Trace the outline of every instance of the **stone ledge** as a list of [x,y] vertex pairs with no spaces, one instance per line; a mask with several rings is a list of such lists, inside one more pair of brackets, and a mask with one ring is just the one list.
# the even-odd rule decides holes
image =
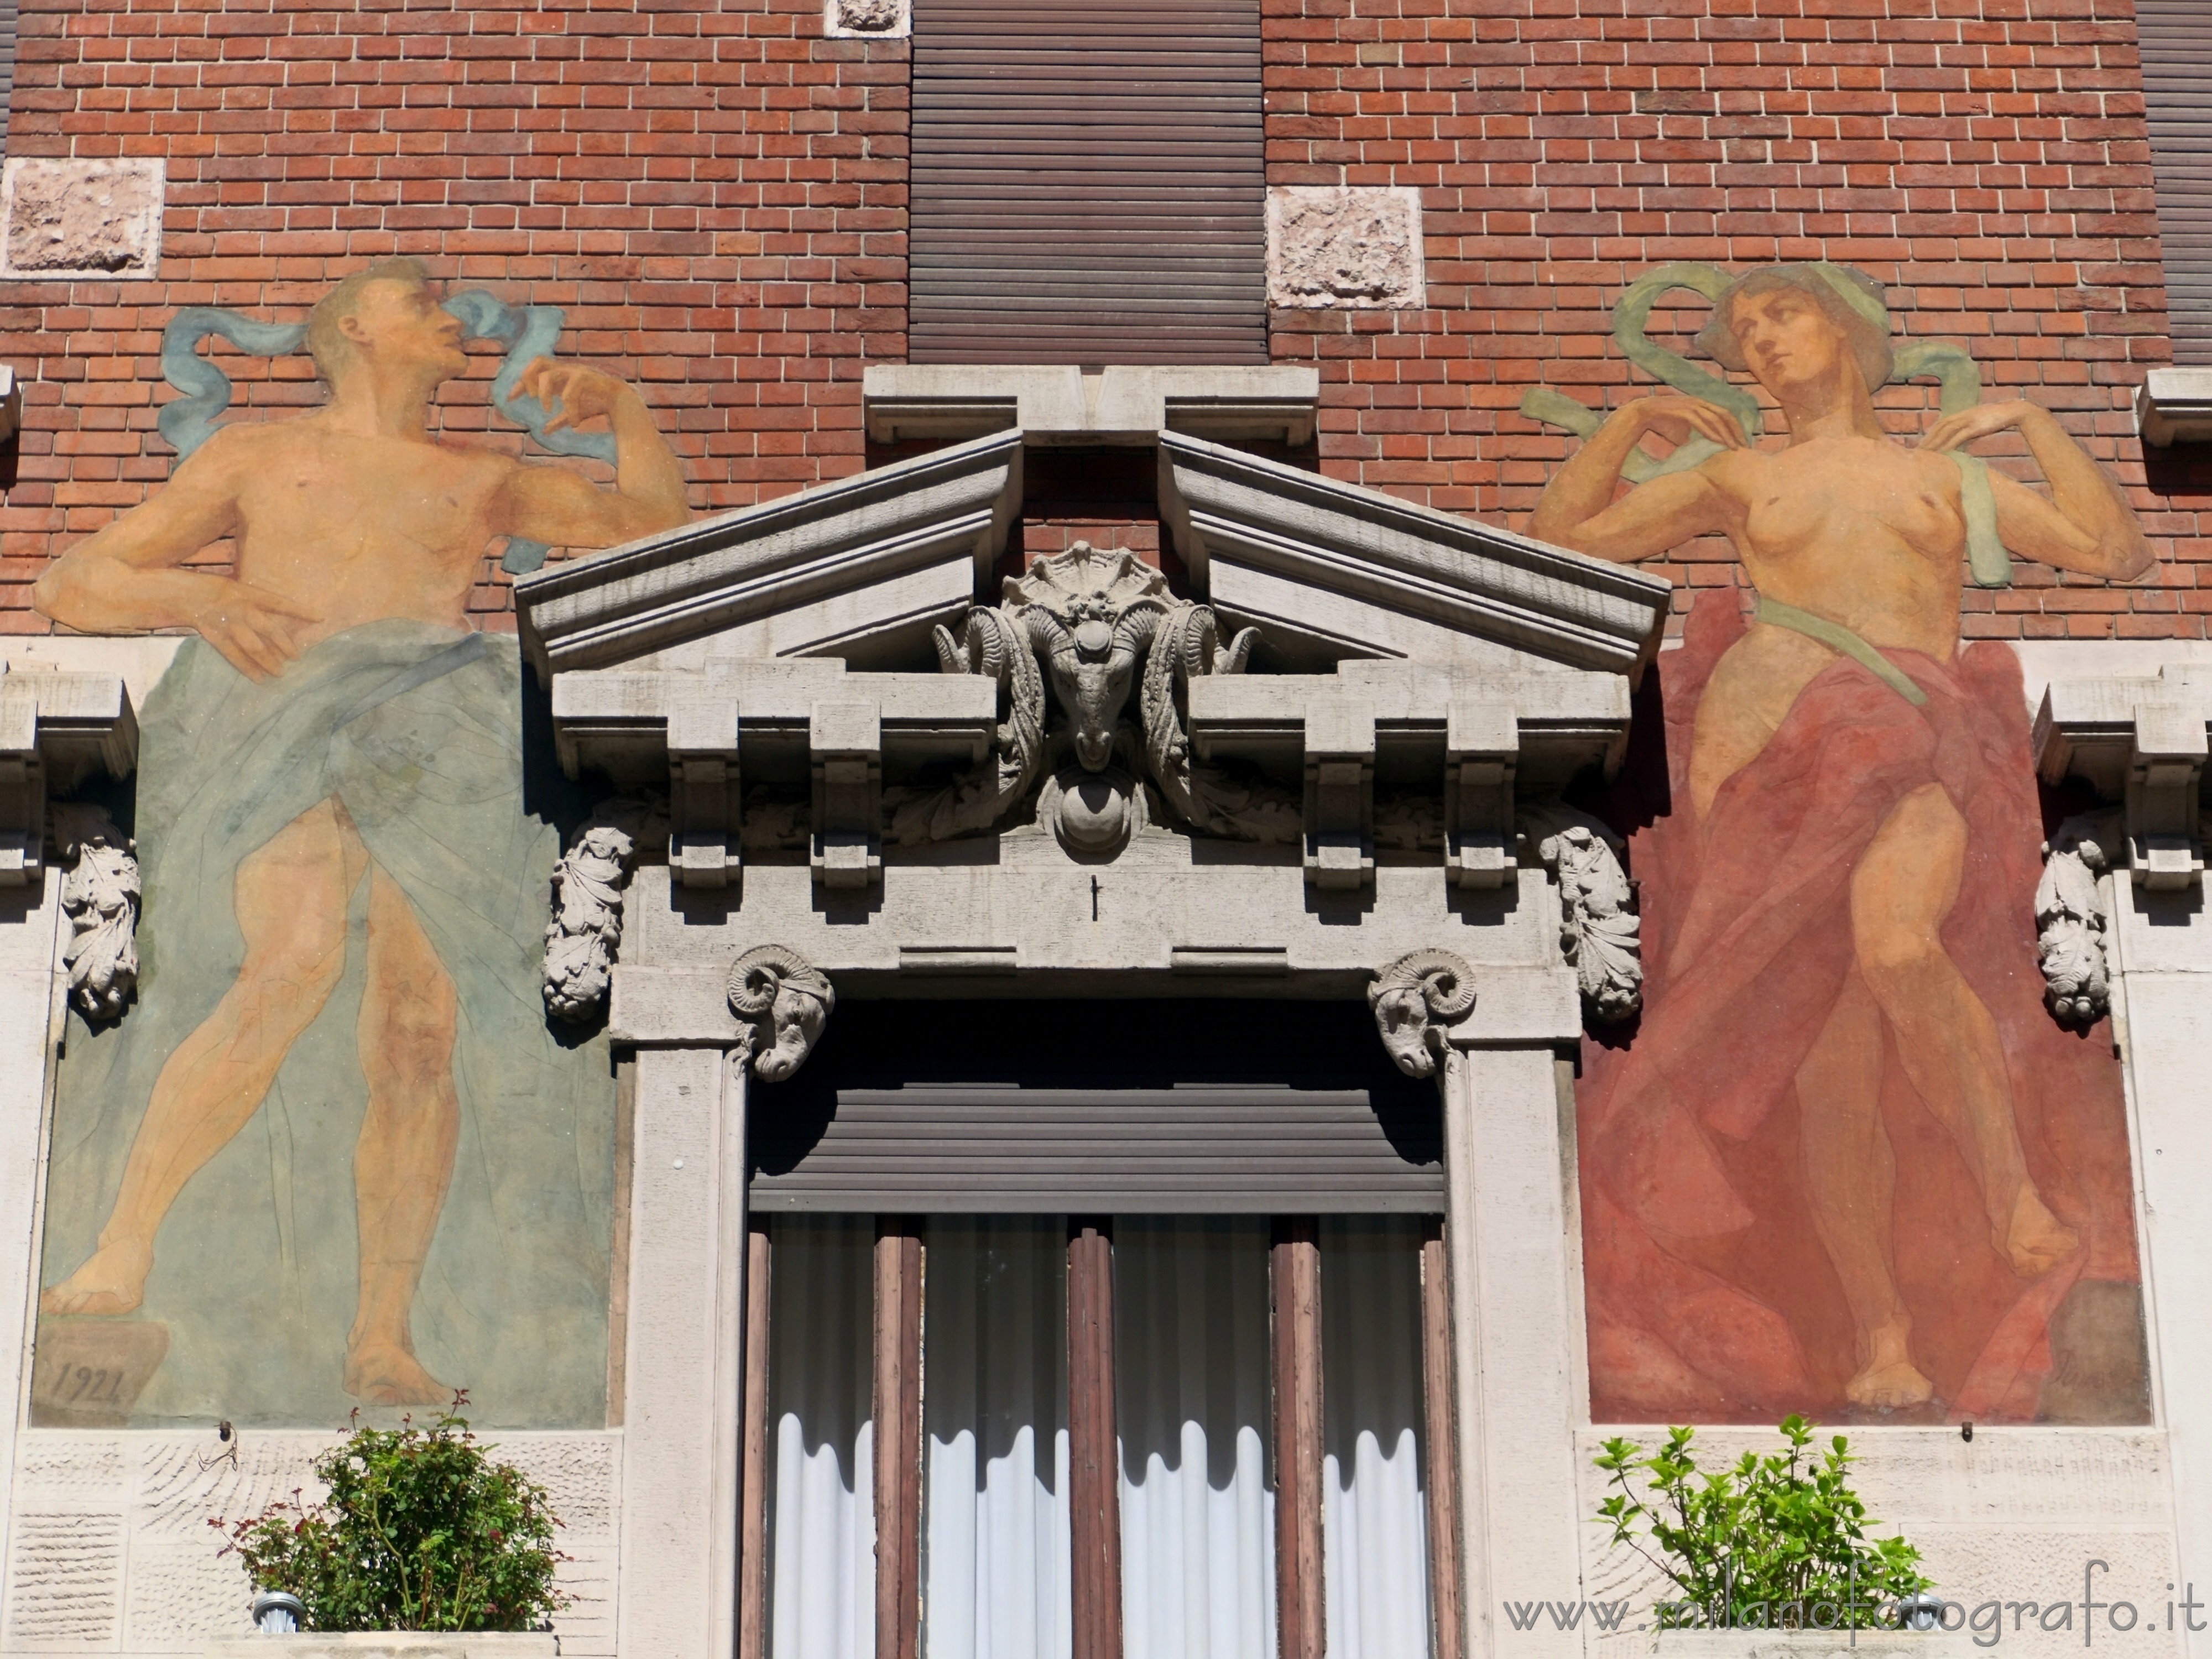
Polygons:
[[2145,443],[2162,448],[2178,444],[2212,441],[2212,368],[2151,368],[2136,395],[2135,408],[2139,434]]
[[1971,1634],[1966,1631],[1906,1632],[1887,1630],[1713,1630],[1692,1629],[1659,1632],[1646,1638],[1648,1651],[1660,1659],[1964,1659],[1979,1650]]
[[1311,442],[1319,389],[1318,370],[1297,365],[1259,368],[1111,366],[1088,374],[1076,366],[878,365],[864,371],[867,434],[875,442],[964,439],[1018,426],[1025,445],[1149,447],[1165,428],[1222,441]]
[[252,1634],[209,1642],[202,1650],[205,1659],[556,1659],[560,1652],[559,1638],[550,1632],[373,1632]]

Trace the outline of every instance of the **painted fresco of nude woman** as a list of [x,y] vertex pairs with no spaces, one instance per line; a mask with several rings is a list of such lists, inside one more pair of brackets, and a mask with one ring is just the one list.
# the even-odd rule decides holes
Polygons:
[[[2145,574],[2153,556],[2121,493],[2046,410],[2023,402],[1990,403],[1940,418],[1912,447],[1884,434],[1870,395],[1890,374],[1887,325],[1878,288],[1858,273],[1832,265],[1796,265],[1756,272],[1722,295],[1701,344],[1728,366],[1747,369],[1782,407],[1789,438],[1781,449],[1753,448],[1733,416],[1715,404],[1668,392],[1626,404],[1607,418],[1552,479],[1528,527],[1535,537],[1605,559],[1632,563],[1716,532],[1729,536],[1759,599],[1753,625],[1718,660],[1697,708],[1689,769],[1689,809],[1703,831],[1727,782],[1759,758],[1808,685],[1848,656],[1909,703],[1926,702],[1898,653],[1950,665],[1960,654],[1960,568],[1969,539],[1968,472],[1950,453],[2008,428],[2020,433],[2051,490],[2046,497],[1993,471],[1987,474],[1996,535],[2011,551],[2065,571],[2120,580]],[[1978,1188],[1992,1246],[2022,1279],[2046,1273],[2078,1251],[2079,1238],[2048,1209],[2024,1158],[1998,1026],[1941,939],[1971,852],[1968,819],[1940,776],[1905,790],[1890,806],[1848,875],[1850,968],[1796,1077],[1811,1218],[1849,1304],[1859,1360],[1844,1393],[1853,1405],[1888,1410],[1929,1400],[1891,1254],[1895,1163],[1879,1106],[1886,1030],[1910,1082],[1956,1146]],[[1616,499],[1623,468],[1646,434],[1719,446],[1700,465],[1656,477]]]

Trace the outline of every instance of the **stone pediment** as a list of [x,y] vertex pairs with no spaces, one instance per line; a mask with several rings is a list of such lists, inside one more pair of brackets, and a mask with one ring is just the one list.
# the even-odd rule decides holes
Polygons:
[[686,886],[728,887],[750,855],[775,860],[805,848],[818,890],[878,890],[884,868],[952,841],[1048,831],[1077,862],[1113,861],[1145,836],[1245,844],[1247,858],[1303,865],[1310,890],[1353,894],[1372,890],[1378,858],[1441,859],[1455,887],[1493,890],[1512,882],[1528,829],[1517,801],[1554,797],[1580,769],[1615,762],[1626,736],[1631,681],[1657,642],[1670,595],[1667,582],[1181,433],[1157,434],[1161,512],[1189,574],[1187,592],[1126,550],[1077,546],[993,583],[1021,496],[1024,431],[1010,429],[521,578],[515,585],[524,647],[550,690],[562,763],[630,788],[667,789],[671,875]]
[[1313,667],[1356,657],[1405,658],[1443,665],[1491,669],[1553,667],[1630,672],[1655,647],[1668,601],[1666,581],[1482,524],[1184,434],[1163,431],[1158,442],[1160,509],[1190,570],[1191,580],[1228,627],[1257,626],[1283,663]]
[[541,676],[659,659],[667,667],[701,667],[709,659],[838,657],[856,666],[925,665],[932,626],[959,619],[983,586],[1021,504],[1021,434],[1010,430],[748,508],[715,515],[651,538],[518,578],[515,588],[523,647]]
[[[928,668],[932,627],[957,623],[971,605],[995,600],[988,580],[1021,500],[1023,433],[1011,429],[524,576],[515,585],[525,647],[540,673],[641,665],[703,671],[711,661],[835,656],[855,669]],[[1482,672],[1633,671],[1655,646],[1668,602],[1666,582],[1467,520],[1187,435],[1163,431],[1158,437],[1160,508],[1189,570],[1192,599],[1211,605],[1225,629],[1259,628],[1258,662],[1266,668],[1324,671],[1347,659],[1399,659]]]

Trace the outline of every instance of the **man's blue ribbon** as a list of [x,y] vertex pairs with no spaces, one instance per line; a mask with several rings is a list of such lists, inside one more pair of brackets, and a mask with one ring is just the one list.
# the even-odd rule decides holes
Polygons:
[[[221,307],[192,307],[179,309],[164,331],[161,360],[164,379],[183,395],[163,406],[156,421],[161,434],[184,459],[213,434],[215,421],[233,401],[233,385],[219,366],[198,350],[202,340],[216,336],[252,355],[270,356],[296,353],[306,344],[306,325],[268,324]],[[549,433],[544,428],[559,410],[514,390],[522,369],[537,358],[551,355],[565,321],[562,308],[544,306],[513,308],[483,289],[471,289],[450,296],[442,307],[462,323],[466,338],[490,340],[508,348],[490,387],[493,405],[503,416],[525,428],[541,447],[554,453],[585,456],[613,464],[617,457],[613,434],[566,428]],[[546,545],[510,537],[501,559],[502,568],[518,575],[540,568],[547,554]]]

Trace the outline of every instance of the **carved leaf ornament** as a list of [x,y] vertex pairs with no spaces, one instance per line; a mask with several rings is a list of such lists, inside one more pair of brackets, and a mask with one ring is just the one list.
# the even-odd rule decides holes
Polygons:
[[1620,841],[1601,822],[1591,816],[1557,804],[1532,810],[1522,817],[1522,831],[1534,845],[1538,858],[1556,876],[1561,913],[1561,951],[1566,961],[1575,969],[1581,997],[1590,1019],[1605,1024],[1626,1019],[1640,1009],[1644,969],[1640,954],[1640,919],[1633,913],[1634,894],[1620,860]]
[[2046,983],[2045,1003],[2062,1023],[2092,1024],[2110,1011],[2110,985],[2107,941],[2109,919],[2100,890],[2100,878],[2112,862],[2106,848],[2122,844],[2118,814],[2093,812],[2067,819],[2046,846],[2046,863],[2034,896],[2039,962]]
[[124,836],[103,808],[66,804],[54,808],[56,842],[75,862],[62,883],[60,902],[73,931],[63,955],[72,1002],[88,1019],[116,1019],[122,1015],[135,988],[139,965],[135,940],[142,886],[134,841]]
[[658,801],[623,798],[603,803],[574,834],[552,876],[552,915],[545,933],[543,992],[547,1008],[557,1018],[571,1024],[589,1021],[605,1006],[620,943],[625,892],[642,842],[666,834],[665,810]]

